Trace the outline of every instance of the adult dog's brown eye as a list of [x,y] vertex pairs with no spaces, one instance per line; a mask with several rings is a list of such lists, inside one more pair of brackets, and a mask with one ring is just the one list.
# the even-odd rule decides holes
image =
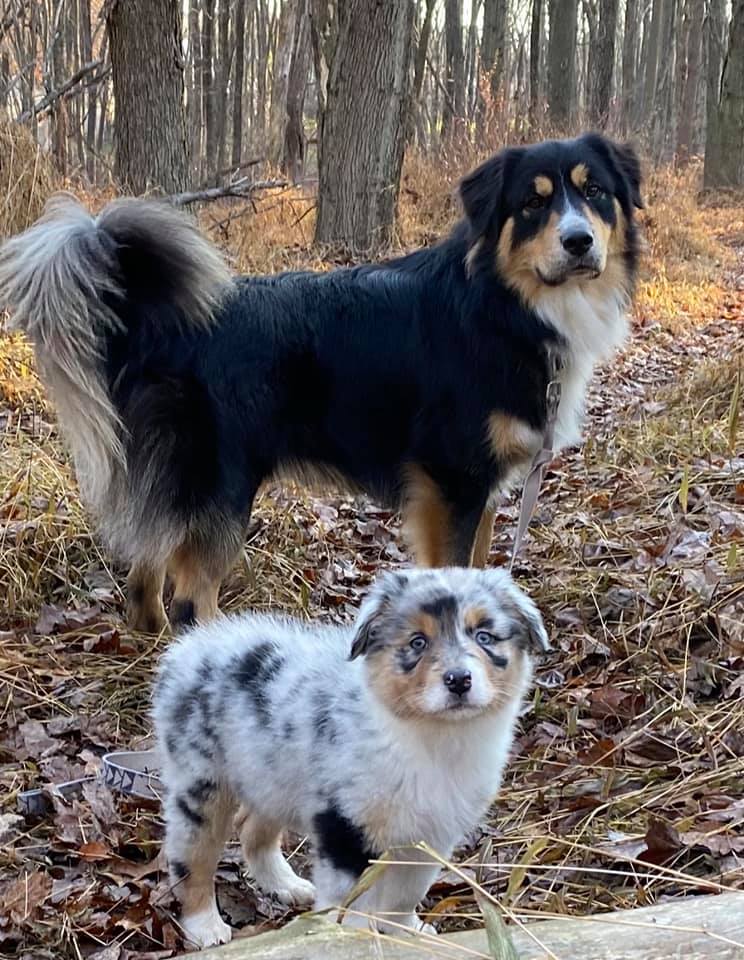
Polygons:
[[585,191],[585,196],[588,198],[596,198],[603,193],[602,189],[597,183],[591,182],[586,185]]
[[538,210],[545,206],[545,198],[541,196],[536,194],[528,200],[526,204],[525,203],[526,208],[533,210]]
[[428,644],[428,639],[422,634],[418,633],[413,635],[410,640],[409,644],[412,649],[418,652],[424,651]]

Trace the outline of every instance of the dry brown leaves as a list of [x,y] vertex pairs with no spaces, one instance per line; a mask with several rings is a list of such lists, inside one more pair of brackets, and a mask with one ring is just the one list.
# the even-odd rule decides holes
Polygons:
[[[744,884],[744,579],[744,429],[741,413],[744,319],[740,249],[737,264],[723,265],[712,298],[696,277],[680,310],[695,315],[695,302],[708,304],[692,324],[656,323],[673,309],[684,279],[678,269],[669,288],[657,276],[658,312],[642,300],[639,329],[627,354],[602,374],[592,391],[585,447],[553,463],[516,574],[545,612],[555,650],[540,667],[499,803],[457,854],[464,870],[522,916],[585,913]],[[51,791],[52,784],[96,777],[103,752],[147,745],[149,683],[162,641],[129,634],[123,623],[122,573],[98,550],[24,345],[16,339],[0,338],[0,717],[0,953],[29,958],[89,957],[98,960],[138,960],[175,955],[183,950],[168,882],[159,859],[162,828],[156,803],[113,796],[91,779],[64,800]],[[263,494],[243,558],[222,592],[225,609],[283,609],[303,616],[348,620],[378,570],[408,561],[397,518],[363,498],[323,497],[283,487]],[[242,877],[235,845],[228,848],[218,876],[219,900],[229,920],[249,933],[284,922],[287,913]],[[445,929],[478,921],[478,906],[462,877],[448,870],[431,890],[426,906]],[[506,560],[518,509],[514,498],[500,509],[490,562]],[[43,787],[50,807],[44,817],[19,817],[18,792]],[[263,267],[308,260],[298,236]],[[237,244],[238,255],[256,267],[264,252]],[[657,229],[655,256],[665,243],[693,244],[688,232],[666,241]],[[716,236],[725,236],[720,214],[705,212]],[[232,245],[238,226],[232,221],[219,227]],[[744,209],[726,210],[728,221],[742,222]],[[298,845],[294,859],[305,870],[304,849]]]

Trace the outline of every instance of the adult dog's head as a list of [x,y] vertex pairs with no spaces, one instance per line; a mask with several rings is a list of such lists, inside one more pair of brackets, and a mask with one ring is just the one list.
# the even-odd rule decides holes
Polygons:
[[463,179],[459,189],[470,231],[469,268],[485,262],[491,263],[508,286],[518,291],[528,305],[534,305],[548,289],[592,281],[611,273],[613,285],[631,289],[638,243],[633,222],[634,208],[642,208],[640,163],[632,147],[614,143],[598,134],[587,134],[577,139],[545,142],[532,146],[504,149]]

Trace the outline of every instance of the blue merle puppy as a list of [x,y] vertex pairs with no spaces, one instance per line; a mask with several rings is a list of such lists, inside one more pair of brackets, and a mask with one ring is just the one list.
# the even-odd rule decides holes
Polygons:
[[[345,628],[252,614],[221,618],[195,628],[166,651],[153,698],[165,789],[166,851],[187,938],[199,947],[229,941],[232,932],[218,914],[213,877],[237,809],[242,804],[241,843],[254,882],[286,903],[324,908],[340,905],[370,861],[397,847],[392,858],[421,864],[390,866],[354,904],[356,920],[373,918],[379,930],[424,927],[414,911],[437,873],[438,866],[411,845],[423,840],[445,857],[486,812],[497,791],[512,739],[515,720],[531,678],[531,654],[548,648],[541,614],[504,571],[449,568],[388,573],[375,584],[352,627]],[[314,850],[313,884],[297,876],[282,855],[280,841],[285,828],[310,837]]]

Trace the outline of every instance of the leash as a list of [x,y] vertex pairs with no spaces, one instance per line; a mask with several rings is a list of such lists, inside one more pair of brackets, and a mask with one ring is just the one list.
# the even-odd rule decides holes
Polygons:
[[546,421],[540,448],[535,455],[523,485],[519,515],[509,565],[511,573],[525,534],[535,510],[541,487],[545,468],[554,458],[555,430],[562,391],[562,386],[557,377],[561,367],[560,357],[553,351],[549,355],[550,378],[546,390]]

